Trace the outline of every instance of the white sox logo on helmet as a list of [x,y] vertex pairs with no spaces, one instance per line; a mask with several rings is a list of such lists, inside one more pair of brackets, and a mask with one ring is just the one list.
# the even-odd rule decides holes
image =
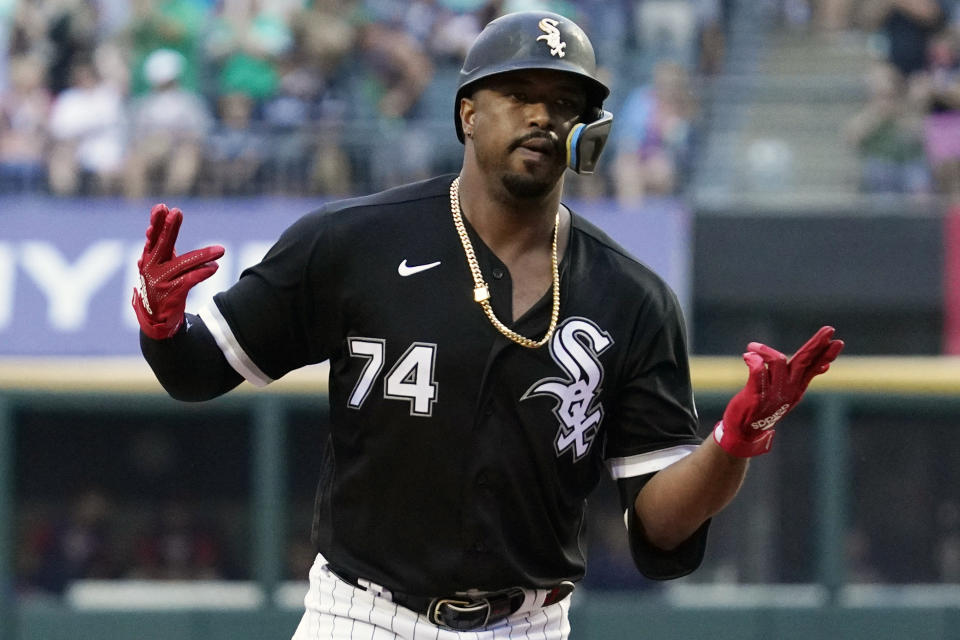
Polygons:
[[554,444],[557,457],[572,448],[575,462],[588,453],[603,417],[603,406],[596,400],[599,396],[604,375],[604,370],[597,357],[613,343],[611,336],[588,319],[580,317],[570,317],[559,326],[550,343],[550,352],[553,359],[567,374],[567,378],[546,378],[535,383],[526,391],[521,400],[538,395],[551,395],[558,399],[553,411],[560,424]]
[[562,58],[565,54],[564,50],[566,46],[565,42],[561,41],[561,34],[557,27],[559,23],[556,19],[544,18],[539,21],[538,26],[545,35],[538,36],[537,41],[545,41],[550,48],[550,54]]

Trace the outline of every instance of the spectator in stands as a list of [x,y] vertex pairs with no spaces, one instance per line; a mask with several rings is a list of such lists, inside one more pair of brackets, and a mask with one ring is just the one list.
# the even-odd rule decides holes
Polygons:
[[354,93],[354,114],[368,114],[377,138],[375,147],[370,147],[370,140],[366,141],[366,148],[358,151],[375,188],[383,188],[429,175],[431,168],[433,142],[428,135],[421,131],[411,119],[415,107],[434,76],[434,64],[422,45],[400,26],[380,20],[371,20],[359,26],[357,45],[365,75]]
[[929,41],[944,25],[946,14],[942,0],[864,0],[861,6],[861,18],[865,28],[878,31],[886,38],[886,59],[909,80],[911,75],[924,69],[927,64],[927,54]]
[[454,3],[441,0],[418,0],[409,4],[403,17],[403,23],[406,31],[420,43],[437,64],[452,63],[459,67],[469,47],[487,21],[484,10],[485,2],[463,3],[467,7],[451,7]]
[[315,0],[310,2],[294,15],[290,22],[295,45],[293,54],[287,59],[296,58],[299,67],[309,65],[314,72],[318,73],[322,84],[339,69],[342,62],[353,49],[356,41],[356,30],[351,18],[352,3],[335,0]]
[[254,101],[248,94],[241,92],[232,92],[220,96],[218,103],[218,117],[214,128],[205,141],[205,153],[206,165],[204,188],[214,195],[248,195],[260,188],[257,180],[258,172],[271,145],[264,136],[257,132],[253,126]]
[[353,3],[330,0],[315,0],[293,15],[290,21],[295,44],[293,50],[279,62],[280,79],[277,92],[263,107],[263,120],[271,135],[267,172],[268,186],[286,193],[314,193],[348,195],[351,188],[351,167],[343,143],[344,132],[343,121],[350,111],[341,86],[345,77],[356,71],[352,68],[356,61],[353,54],[358,31],[352,21]]
[[807,28],[811,27],[823,33],[841,33],[850,29],[854,17],[855,7],[861,0],[781,0],[781,10],[783,18],[790,27],[797,28]]
[[727,43],[727,26],[729,3],[722,0],[697,0],[694,4],[696,10],[697,40],[695,55],[697,59],[697,72],[707,75],[712,75],[720,72],[724,61]]
[[313,193],[349,195],[351,184],[351,171],[348,158],[342,146],[345,105],[328,86],[329,74],[308,55],[302,53],[296,57],[288,58],[282,71],[278,93],[263,107],[263,123],[271,140],[264,163],[265,188],[280,193],[294,194]]
[[136,537],[133,550],[134,558],[127,572],[127,578],[170,580],[212,580],[230,578],[233,572],[227,561],[223,534],[200,517],[201,510],[182,500],[173,499],[164,504]]
[[153,52],[160,49],[172,50],[181,54],[183,58],[179,84],[188,90],[199,91],[202,85],[201,80],[203,75],[201,42],[206,29],[209,12],[207,0],[134,0],[128,38],[131,43],[132,70],[131,91],[135,97],[151,90],[152,86],[145,72],[146,61]]
[[48,174],[50,190],[57,195],[74,195],[78,193],[106,194],[116,192],[120,181],[125,150],[125,126],[124,97],[120,88],[102,80],[96,66],[90,60],[81,60],[73,68],[71,86],[56,97],[51,108],[48,129],[52,142],[48,160]]
[[71,84],[71,72],[75,61],[81,58],[90,58],[97,45],[97,11],[94,3],[87,0],[61,0],[57,2],[44,2],[43,11],[46,15],[47,27],[47,37],[50,52],[48,71],[49,87],[54,94],[59,94]]
[[690,0],[681,2],[673,0],[644,0],[637,3],[635,11],[637,37],[640,48],[651,55],[668,56],[685,63],[691,63],[698,44],[697,21],[697,5]]
[[45,85],[52,95],[56,95],[70,86],[72,69],[79,62],[94,57],[96,51],[117,33],[118,21],[124,17],[121,5],[125,6],[126,0],[50,0],[26,2],[7,2],[0,1],[0,47],[7,43],[0,53],[0,91],[5,87],[3,80],[6,69],[4,63],[7,54],[12,58],[29,56],[41,66]]
[[[5,18],[9,26],[8,45],[9,53],[14,56],[18,55],[33,54],[39,55],[46,54],[50,46],[48,41],[49,33],[47,21],[40,3],[30,2],[14,2],[12,6],[4,10],[10,12]],[[44,56],[44,64],[46,65],[48,57]]]
[[613,170],[616,197],[624,205],[637,205],[648,195],[671,195],[678,191],[683,182],[691,149],[693,125],[698,111],[697,101],[692,91],[687,69],[679,63],[667,60],[659,62],[654,68],[652,83],[642,85],[631,92],[617,115],[619,122],[613,131],[614,143],[617,152]]
[[52,99],[44,84],[43,68],[36,56],[22,55],[12,59],[9,70],[11,88],[0,92],[0,193],[38,191],[46,185],[46,163],[47,125]]
[[17,3],[8,1],[6,2],[0,2],[0,92],[7,90],[9,81],[7,75],[7,71],[12,51],[10,44],[10,34],[12,33],[14,21],[14,12]]
[[923,112],[912,94],[908,93],[904,78],[894,65],[884,62],[878,62],[868,71],[867,78],[869,97],[863,107],[844,124],[843,135],[845,141],[855,149],[860,161],[860,189],[867,193],[891,193],[925,195],[931,191],[931,181],[923,145]]
[[814,7],[814,19],[818,28],[828,33],[842,33],[848,31],[853,25],[856,8],[861,0],[816,0]]
[[204,139],[212,128],[213,118],[206,104],[200,95],[181,86],[180,82],[186,63],[182,55],[173,50],[161,49],[151,54],[144,66],[146,76],[151,86],[150,92],[135,99],[131,105],[129,138],[131,146],[125,174],[125,191],[128,198],[139,198],[153,192],[175,195],[190,194],[193,189],[202,163]]
[[28,532],[25,552],[37,560],[26,565],[34,571],[26,577],[27,587],[61,594],[71,581],[79,579],[104,579],[118,577],[118,564],[115,555],[116,549],[108,521],[112,507],[106,494],[97,489],[89,489],[80,493],[75,497],[69,513],[62,520],[42,524],[35,530]]
[[404,30],[384,22],[372,21],[361,26],[358,33],[358,44],[360,52],[373,75],[373,79],[379,86],[375,89],[377,109],[381,117],[389,119],[405,117],[432,79],[434,64],[422,46]]
[[[589,33],[603,35],[593,41],[598,64],[606,69],[638,68],[636,53],[633,48],[637,46],[639,37],[636,30],[640,22],[636,17],[640,10],[640,3],[632,0],[577,0],[570,9],[560,11],[573,19]],[[687,0],[699,12],[702,5],[721,0]],[[618,78],[614,84],[624,81]]]
[[123,42],[107,39],[96,47],[93,53],[93,61],[104,82],[118,89],[125,99],[129,98],[131,82],[131,72],[129,62],[129,53]]
[[224,0],[213,18],[204,53],[216,72],[216,87],[220,94],[243,93],[260,103],[275,94],[279,80],[278,65],[284,56],[290,53],[294,42],[287,15],[274,3],[258,0]]
[[958,48],[956,34],[950,30],[944,30],[931,39],[928,51],[928,65],[923,71],[915,73],[911,80],[911,91],[921,103],[923,111],[926,115],[924,125],[924,139],[927,158],[932,169],[936,190],[955,201],[960,200],[960,52]]

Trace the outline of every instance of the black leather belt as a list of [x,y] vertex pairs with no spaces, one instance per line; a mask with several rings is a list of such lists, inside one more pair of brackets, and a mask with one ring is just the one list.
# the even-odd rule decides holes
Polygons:
[[[418,613],[426,616],[431,623],[457,631],[469,631],[479,629],[500,621],[518,611],[525,601],[525,591],[520,586],[501,591],[486,593],[476,598],[462,595],[447,597],[422,597],[391,591],[392,602]],[[574,585],[570,582],[564,582],[550,590],[541,606],[547,606],[560,601],[573,591]],[[341,579],[359,588],[366,589],[359,578],[337,567],[328,564],[328,568]]]

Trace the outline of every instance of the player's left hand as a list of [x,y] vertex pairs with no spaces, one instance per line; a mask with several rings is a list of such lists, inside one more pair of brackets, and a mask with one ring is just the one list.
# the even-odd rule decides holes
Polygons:
[[825,372],[843,349],[844,341],[832,339],[835,332],[834,328],[825,325],[791,357],[760,343],[751,342],[743,358],[749,369],[748,380],[744,388],[731,399],[713,432],[714,439],[726,452],[738,457],[751,457],[768,452],[771,448],[775,424],[797,405],[812,379]]
[[140,280],[139,287],[134,289],[132,303],[143,333],[156,341],[172,337],[179,329],[183,322],[186,299],[189,289],[212,275],[218,268],[216,261],[225,253],[222,246],[215,245],[195,250],[177,257],[174,248],[183,217],[179,208],[170,209],[164,204],[157,204],[152,209],[143,252],[138,264]]

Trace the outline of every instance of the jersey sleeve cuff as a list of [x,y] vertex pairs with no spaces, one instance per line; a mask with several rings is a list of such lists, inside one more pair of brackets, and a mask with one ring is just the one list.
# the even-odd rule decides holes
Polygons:
[[199,315],[204,318],[204,322],[230,365],[251,384],[258,387],[263,387],[274,381],[258,367],[240,345],[228,323],[214,300],[203,308]]
[[697,445],[679,445],[642,454],[608,459],[607,466],[611,477],[616,481],[651,474],[661,470],[692,453],[698,446]]
[[667,551],[655,547],[649,543],[634,507],[636,496],[653,474],[684,458],[695,451],[698,445],[684,444],[635,455],[608,459],[607,464],[610,474],[618,484],[632,559],[636,567],[645,577],[655,580],[667,580],[684,576],[694,571],[702,562],[705,552],[709,521],[705,522],[694,534],[675,549]]

